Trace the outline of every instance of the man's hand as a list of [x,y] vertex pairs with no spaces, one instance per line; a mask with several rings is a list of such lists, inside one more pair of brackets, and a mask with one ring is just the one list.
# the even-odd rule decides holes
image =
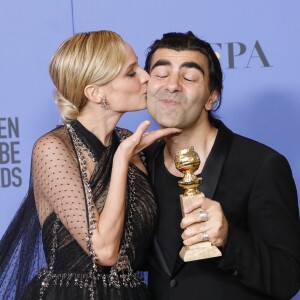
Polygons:
[[[219,202],[210,199],[203,196],[197,198],[188,206],[184,210],[184,214],[186,215],[182,220],[180,225],[183,230],[182,237],[184,245],[190,245],[207,240],[208,239],[212,245],[219,247],[223,247],[225,245],[228,233],[228,224],[224,214],[221,206]],[[207,214],[207,221],[201,221],[201,216],[199,210],[199,208]],[[202,214],[202,220],[203,218],[203,212]],[[197,212],[194,211],[197,209]]]

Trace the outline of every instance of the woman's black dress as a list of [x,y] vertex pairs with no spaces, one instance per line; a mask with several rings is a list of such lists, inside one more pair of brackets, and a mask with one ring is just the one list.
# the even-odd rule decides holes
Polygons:
[[[91,238],[95,222],[94,209],[101,213],[104,206],[109,186],[113,156],[121,140],[128,135],[128,131],[116,128],[109,147],[104,147],[100,141],[76,120],[69,125],[60,126],[40,138],[34,146],[32,164],[32,183],[27,196],[12,223],[1,241],[0,294],[5,299],[49,299],[53,300],[78,299],[151,299],[143,278],[144,273],[139,271],[143,270],[148,247],[151,240],[156,216],[156,204],[147,176],[134,165],[129,165],[126,194],[125,220],[118,261],[113,267],[103,267],[97,263],[97,259],[93,252]],[[86,165],[93,163],[94,172],[89,176],[86,172]],[[6,243],[11,243],[13,248],[7,247]],[[19,241],[12,239],[13,234]],[[48,199],[53,199],[50,206]]]

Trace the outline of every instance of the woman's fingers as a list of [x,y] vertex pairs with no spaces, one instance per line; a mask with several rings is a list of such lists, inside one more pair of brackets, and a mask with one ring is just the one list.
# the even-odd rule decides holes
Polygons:
[[163,129],[160,129],[149,132],[146,132],[143,136],[140,144],[141,150],[150,145],[156,141],[170,135],[177,134],[181,133],[182,130],[177,128],[167,128]]
[[126,157],[130,156],[132,157],[156,141],[170,135],[175,134],[181,133],[182,130],[177,128],[170,128],[160,129],[148,132],[144,132],[150,127],[150,121],[146,120],[146,121],[141,122],[134,133],[123,141],[120,146],[123,150]]
[[150,121],[146,120],[142,122],[138,125],[138,126],[134,134],[135,135],[136,135],[141,138],[145,132],[149,127],[150,125]]

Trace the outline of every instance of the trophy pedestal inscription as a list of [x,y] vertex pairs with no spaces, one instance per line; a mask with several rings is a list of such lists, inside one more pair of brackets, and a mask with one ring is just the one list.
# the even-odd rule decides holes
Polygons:
[[[198,187],[202,182],[202,178],[199,178],[193,173],[198,169],[200,164],[200,160],[199,155],[195,152],[193,147],[192,147],[178,151],[175,157],[175,165],[178,170],[184,174],[183,179],[178,182],[179,186],[183,188],[185,191],[183,195],[180,195],[180,200],[183,217],[187,216],[184,212],[184,208],[192,202],[199,197],[203,197],[204,195],[198,191]],[[212,245],[210,241],[204,241],[197,243],[190,246],[183,246],[179,254],[182,260],[185,262],[204,259],[222,256],[221,251],[217,247]],[[200,208],[191,212],[190,214],[199,214],[201,210]]]
[[[185,262],[204,259],[222,256],[222,254],[220,250],[215,246],[211,245],[211,242],[207,241],[203,242],[201,242],[194,244],[190,246],[183,246],[179,254],[182,260]],[[182,212],[184,211],[184,207],[194,200],[195,198],[199,197],[203,197],[203,193],[198,193],[200,194],[190,195],[191,196],[180,195],[180,200]],[[192,214],[201,212],[200,211],[200,209],[197,209],[190,213]],[[189,214],[183,214],[183,218],[184,217]]]

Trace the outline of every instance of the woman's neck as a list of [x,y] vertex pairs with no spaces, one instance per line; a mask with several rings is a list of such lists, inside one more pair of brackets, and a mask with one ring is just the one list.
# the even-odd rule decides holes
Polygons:
[[116,126],[121,116],[113,115],[115,116],[108,115],[108,114],[100,116],[94,117],[96,116],[85,114],[83,114],[78,117],[78,121],[87,129],[91,132],[101,141],[104,146],[108,146],[110,144],[111,138],[112,133]]

